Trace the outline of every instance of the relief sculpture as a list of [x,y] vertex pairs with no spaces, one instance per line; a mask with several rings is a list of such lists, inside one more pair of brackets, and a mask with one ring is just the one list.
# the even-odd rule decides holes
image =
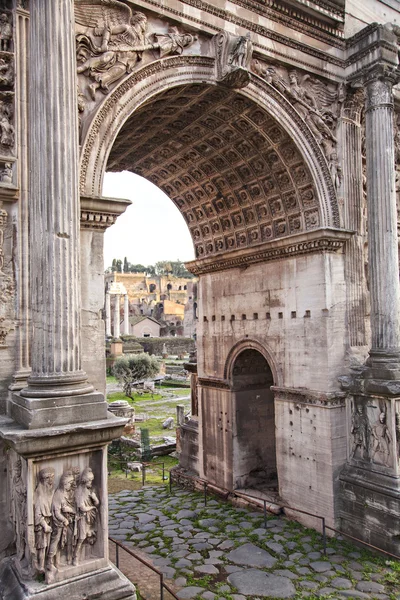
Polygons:
[[44,574],[47,583],[52,583],[57,573],[60,569],[69,565],[79,565],[85,558],[83,549],[84,545],[92,546],[96,543],[99,520],[98,510],[100,502],[93,488],[94,475],[91,467],[86,467],[81,473],[78,467],[69,468],[62,473],[55,491],[54,486],[55,472],[52,467],[41,468],[38,474],[38,482],[34,495],[34,519],[35,547],[33,551],[33,568],[38,573]]
[[303,74],[297,70],[289,70],[285,68],[273,65],[267,65],[257,60],[252,60],[252,71],[278,90],[293,106],[307,124],[323,151],[330,167],[333,180],[336,188],[341,182],[341,171],[338,165],[336,148],[337,144],[336,131],[337,119],[340,111],[340,107],[344,100],[344,86],[334,86],[327,84],[307,73]]
[[373,462],[386,466],[390,466],[390,448],[392,441],[390,433],[386,421],[386,411],[382,411],[379,416],[378,420],[372,428],[373,445],[371,458]]
[[193,34],[180,33],[176,27],[171,27],[167,33],[161,33],[147,34],[147,16],[140,12],[132,12],[131,8],[125,4],[116,0],[76,0],[75,5],[75,17],[78,29],[84,27],[84,32],[78,34],[76,39],[77,45],[78,74],[84,74],[92,81],[87,88],[90,98],[95,101],[97,89],[107,95],[111,85],[119,81],[122,77],[131,72],[142,59],[144,52],[157,50],[160,58],[170,54],[180,54],[197,39]]
[[350,457],[352,459],[356,459],[369,460],[370,455],[370,451],[371,429],[364,405],[359,403],[354,411],[352,415],[351,432],[353,438],[353,442]]
[[249,69],[252,55],[252,45],[249,32],[246,36],[234,36],[225,31],[220,31],[214,38],[214,42],[216,50],[216,57],[217,79],[226,86],[239,89],[245,87],[250,81]]
[[16,543],[17,557],[20,562],[24,560],[26,553],[26,548],[27,500],[27,488],[22,473],[22,460],[18,455],[15,461],[11,468],[11,501],[10,505],[11,513],[11,520],[14,525]]

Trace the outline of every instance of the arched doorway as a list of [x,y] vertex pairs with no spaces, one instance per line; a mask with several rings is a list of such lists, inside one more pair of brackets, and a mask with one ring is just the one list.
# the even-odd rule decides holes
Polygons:
[[243,350],[236,358],[232,370],[232,389],[234,393],[235,413],[235,420],[233,454],[233,483],[235,488],[253,488],[264,491],[277,491],[278,485],[276,458],[275,421],[274,397],[271,387],[274,383],[271,368],[262,354],[256,349],[251,348]]

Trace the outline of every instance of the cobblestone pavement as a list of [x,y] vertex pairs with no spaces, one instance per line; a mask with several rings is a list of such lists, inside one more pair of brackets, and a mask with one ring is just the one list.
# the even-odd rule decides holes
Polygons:
[[400,562],[388,561],[339,539],[328,539],[327,556],[323,556],[322,535],[284,518],[269,515],[265,530],[262,513],[237,508],[214,499],[209,499],[206,508],[201,494],[174,489],[172,495],[163,487],[149,487],[138,491],[124,491],[110,496],[109,504],[110,516],[109,522],[110,536],[133,548],[139,548],[178,590],[177,594],[180,599],[224,600],[258,600],[264,598],[326,598],[337,599],[347,598],[400,600]]

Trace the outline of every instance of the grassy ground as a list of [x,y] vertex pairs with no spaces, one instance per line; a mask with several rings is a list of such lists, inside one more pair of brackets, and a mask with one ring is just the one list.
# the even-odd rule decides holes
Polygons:
[[[151,446],[162,444],[164,437],[176,437],[176,405],[184,405],[186,415],[190,409],[190,388],[171,388],[165,383],[160,391],[153,393],[134,394],[134,400],[126,397],[122,391],[112,392],[107,395],[108,401],[127,400],[135,409],[136,416],[145,415],[147,420],[136,422],[136,430],[132,437],[139,442],[141,438],[141,429],[147,429],[149,433]],[[123,489],[129,489],[133,490],[142,488],[142,473],[128,471],[128,476],[125,470],[121,469],[117,452],[114,457],[110,456],[109,465],[109,487],[110,493],[115,493]],[[167,477],[167,471],[178,463],[177,459],[169,456],[155,458],[146,468],[145,484],[161,485],[165,483],[162,479],[162,462],[165,467],[165,476]],[[162,425],[168,417],[174,418],[174,424],[172,429],[163,429]],[[126,456],[125,461],[136,461],[135,453],[132,449],[132,456]],[[114,377],[107,377],[107,384],[118,384]]]

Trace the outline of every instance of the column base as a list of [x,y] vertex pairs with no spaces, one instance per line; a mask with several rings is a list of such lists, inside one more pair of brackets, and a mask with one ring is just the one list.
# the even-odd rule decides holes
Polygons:
[[400,555],[400,478],[378,473],[352,465],[347,465],[343,470],[340,476],[340,507],[341,529],[346,533],[393,554]]
[[400,351],[395,350],[391,351],[387,351],[374,349],[371,349],[366,364],[367,369],[364,374],[364,378],[372,380],[377,380],[376,385],[380,380],[383,385],[392,381],[397,381],[400,390]]
[[70,579],[49,585],[35,581],[23,581],[13,557],[2,560],[0,564],[0,600],[59,600],[59,598],[67,598],[71,600],[96,600],[101,597],[110,600],[136,600],[137,598],[134,585],[117,569],[113,565]]
[[62,397],[44,398],[30,398],[22,396],[20,391],[12,394],[8,407],[9,415],[19,424],[28,429],[38,429],[64,425],[83,423],[107,419],[107,404],[102,393],[96,392],[85,394]]

